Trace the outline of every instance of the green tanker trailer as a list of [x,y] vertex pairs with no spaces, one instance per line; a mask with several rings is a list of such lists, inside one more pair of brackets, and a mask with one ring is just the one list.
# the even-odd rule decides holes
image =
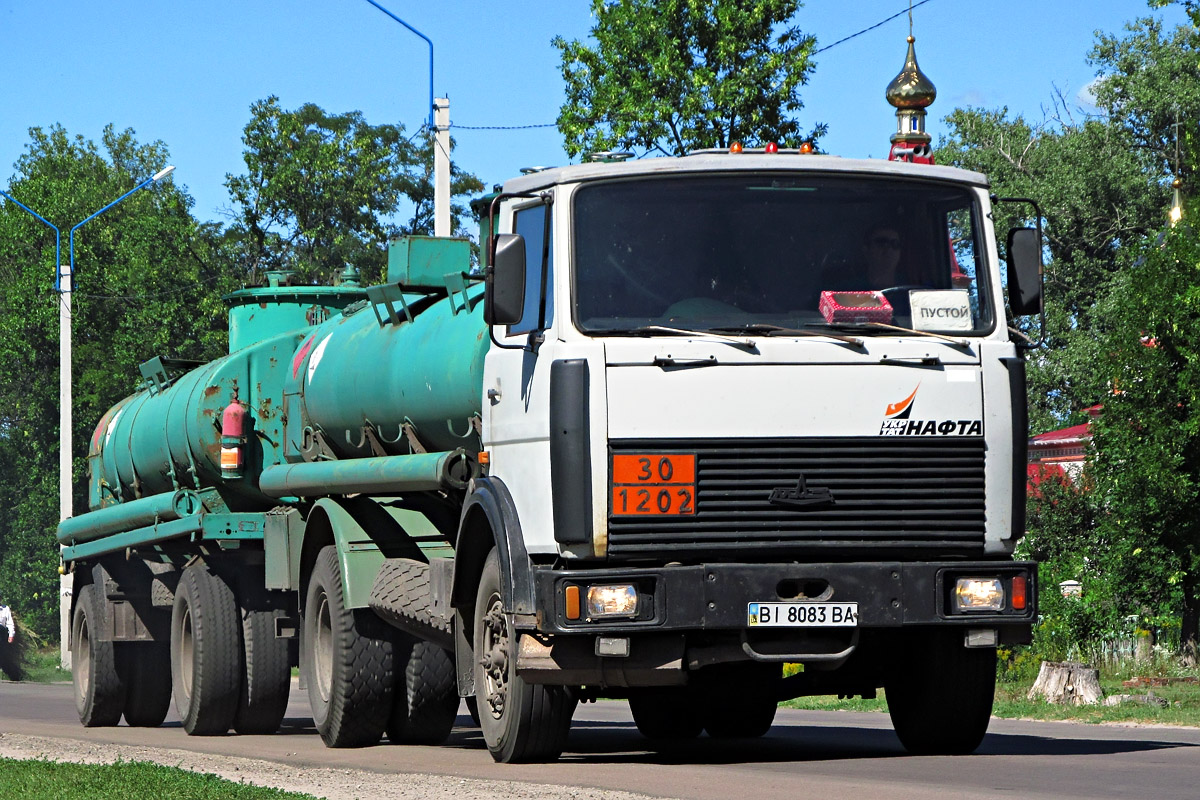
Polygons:
[[[393,739],[423,741],[445,737],[458,705],[452,662],[443,650],[386,627],[367,609],[367,593],[386,554],[420,562],[448,553],[466,483],[478,470],[481,363],[488,344],[477,287],[468,290],[461,273],[469,264],[468,242],[415,239],[396,243],[390,271],[408,281],[362,290],[349,269],[338,287],[289,286],[285,275],[271,274],[269,286],[229,295],[231,355],[202,366],[158,358],[142,366],[143,389],[103,415],[89,446],[91,512],[65,521],[57,534],[73,576],[72,653],[78,711],[86,725],[159,724],[168,710],[171,686],[185,729],[192,734],[275,731],[283,715],[297,649],[299,597],[315,567],[335,567],[349,591],[337,601],[370,643],[369,670],[349,680],[373,685],[375,719],[344,721],[339,693],[362,692],[359,686],[332,686],[329,679],[305,676],[322,733],[333,746],[376,740],[385,723]],[[354,500],[308,502],[302,498],[359,494]],[[297,517],[303,515],[312,534],[299,544]],[[392,704],[394,674],[409,685]],[[373,527],[369,536],[353,521],[357,517]]]

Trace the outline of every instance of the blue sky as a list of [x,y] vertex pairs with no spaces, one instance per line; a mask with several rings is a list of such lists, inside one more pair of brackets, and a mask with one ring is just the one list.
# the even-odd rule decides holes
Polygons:
[[[196,198],[195,214],[203,220],[224,220],[226,174],[243,170],[241,132],[253,101],[275,93],[287,109],[312,101],[330,111],[362,110],[371,123],[400,122],[414,132],[428,116],[428,49],[426,43],[362,0],[0,0],[0,176],[6,183],[28,142],[27,128],[61,123],[69,132],[98,140],[105,123],[134,128],[140,141],[163,140],[171,150],[175,176]],[[940,119],[956,106],[1007,107],[1033,121],[1042,120],[1057,89],[1074,108],[1095,71],[1085,62],[1095,29],[1114,33],[1134,17],[1158,13],[1174,24],[1187,21],[1178,7],[1154,12],[1141,0],[1006,0],[931,0],[913,12],[919,62],[940,92],[928,119],[934,137],[945,131]],[[593,22],[587,0],[502,0],[498,2],[379,0],[382,4],[428,36],[435,45],[434,91],[451,99],[451,121],[456,126],[517,126],[553,123],[563,98],[557,51],[550,44],[551,37],[585,38]],[[885,157],[895,118],[882,93],[902,65],[908,24],[904,16],[821,54],[804,96],[803,125],[826,122],[830,133],[821,142],[826,151],[849,157]],[[521,167],[567,163],[555,128],[480,132],[457,127],[455,159],[490,185],[516,175]],[[908,7],[904,0],[808,0],[796,19],[823,47]]]

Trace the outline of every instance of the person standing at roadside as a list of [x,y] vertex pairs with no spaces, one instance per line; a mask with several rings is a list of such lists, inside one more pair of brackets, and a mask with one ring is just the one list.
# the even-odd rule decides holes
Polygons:
[[18,649],[15,644],[16,628],[15,622],[10,608],[0,603],[0,671],[5,672],[9,679],[18,681],[22,679],[22,673]]

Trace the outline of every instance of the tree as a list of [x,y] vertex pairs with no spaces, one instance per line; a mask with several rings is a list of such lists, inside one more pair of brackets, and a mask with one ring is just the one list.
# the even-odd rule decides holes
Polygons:
[[1200,327],[1200,240],[1195,231],[1181,226],[1142,247],[1140,263],[1120,275],[1102,305],[1105,322],[1103,332],[1090,349],[1097,375],[1109,375],[1104,411],[1096,423],[1091,470],[1106,511],[1098,520],[1102,532],[1130,543],[1127,568],[1142,582],[1165,592],[1172,584],[1179,589],[1182,645],[1194,658],[1200,629]]
[[[1093,308],[1108,280],[1131,262],[1127,245],[1158,229],[1164,219],[1168,189],[1146,177],[1155,174],[1154,164],[1123,127],[1103,119],[1073,120],[1060,105],[1060,116],[1033,125],[1020,116],[1010,117],[1007,110],[956,109],[946,119],[951,131],[936,153],[937,161],[987,173],[996,195],[1036,198],[1046,216],[1046,242],[1050,258],[1045,267],[1048,346],[1029,361],[1029,395],[1032,429],[1040,431],[1087,419],[1081,411],[1097,401],[1079,387],[1089,379],[1079,372],[1088,368],[1077,360],[1068,345],[1074,340],[1089,337],[1096,321]],[[1009,228],[1033,222],[1028,205],[1003,204],[996,207],[996,223],[1000,239]]]
[[[246,175],[227,175],[226,184],[237,210],[228,236],[235,244],[243,267],[253,276],[266,269],[285,268],[295,270],[302,280],[332,281],[348,262],[359,268],[367,282],[378,282],[386,268],[386,245],[389,239],[408,233],[432,233],[432,137],[422,133],[419,146],[405,137],[403,125],[370,125],[359,111],[333,115],[310,103],[294,111],[284,110],[275,96],[251,105],[252,118],[244,130]],[[483,190],[480,180],[456,168],[452,170],[452,196]],[[461,233],[466,210],[460,204],[453,208],[452,228]],[[411,204],[411,215],[406,225],[394,222],[406,202]]]
[[794,115],[803,108],[799,92],[812,70],[811,55],[816,40],[791,23],[800,5],[799,0],[592,0],[594,47],[577,40],[554,39],[552,43],[560,51],[566,98],[557,121],[569,156],[605,150],[636,150],[681,156],[694,149],[726,147],[737,140],[748,146],[772,141],[789,148],[820,137],[827,127],[820,123],[804,134]]
[[[190,216],[191,198],[171,180],[135,194],[78,230],[75,237],[77,277],[73,305],[75,512],[86,509],[83,466],[89,438],[102,412],[138,386],[137,364],[161,353],[195,359],[213,358],[226,348],[225,318],[219,294],[235,286],[217,241]],[[54,232],[14,204],[5,202],[0,208],[0,379],[0,597],[41,635],[57,639],[57,546],[54,535],[58,520],[58,296],[54,290]],[[64,262],[69,228],[140,183],[170,161],[164,143],[138,144],[131,130],[104,129],[101,148],[58,127],[30,129],[30,143],[18,161],[7,191],[63,230]]]

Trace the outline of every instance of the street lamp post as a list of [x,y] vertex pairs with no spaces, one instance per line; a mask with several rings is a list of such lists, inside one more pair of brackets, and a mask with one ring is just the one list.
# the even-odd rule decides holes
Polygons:
[[[74,234],[80,227],[140,190],[158,182],[176,169],[173,165],[165,168],[72,227],[69,233],[69,263],[66,273],[62,273],[61,258],[57,259],[55,287],[60,296],[59,310],[60,314],[60,521],[73,516],[72,443],[72,295],[75,271]],[[70,668],[69,633],[70,588],[67,575],[63,575],[60,584],[60,657],[63,668]]]
[[434,58],[432,40],[374,0],[365,1],[425,41],[429,48],[429,93],[430,113],[427,123],[434,138],[434,236],[445,237],[451,235],[450,195],[450,168],[449,103],[448,98],[434,98],[433,83]]
[[[60,415],[60,522],[71,516],[72,510],[71,500],[72,494],[69,420],[71,411],[67,405],[64,418],[69,422],[64,426]],[[60,579],[60,660],[64,668],[69,667],[69,598],[70,588],[68,576],[62,575]],[[65,385],[69,397],[70,387],[69,356],[71,343],[62,336],[64,314],[69,316],[69,307],[66,311],[60,301],[60,399]],[[59,277],[62,271],[61,256],[61,234],[59,228],[45,218],[1,189],[0,194],[55,231],[56,249],[55,265],[56,275],[55,288],[59,290]],[[67,447],[63,448],[63,431],[65,431]],[[63,360],[64,347],[68,359]],[[63,364],[68,365],[64,372]],[[69,304],[69,294],[66,299]]]

